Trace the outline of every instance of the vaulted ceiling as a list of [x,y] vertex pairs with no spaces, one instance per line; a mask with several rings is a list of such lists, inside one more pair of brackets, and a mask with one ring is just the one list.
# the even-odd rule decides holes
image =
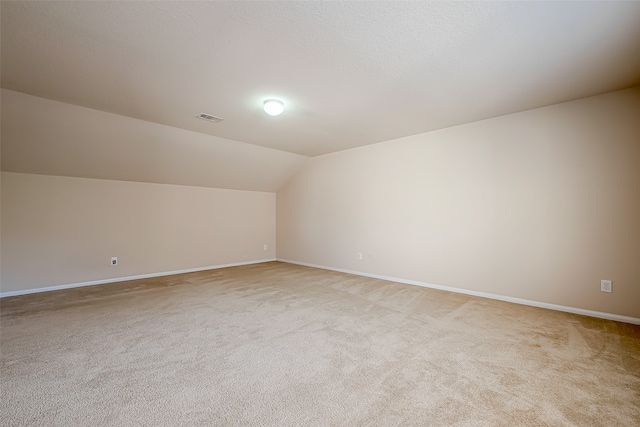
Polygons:
[[[2,88],[221,138],[309,156],[318,155],[625,88],[640,84],[640,2],[56,2],[1,2]],[[262,112],[262,101],[273,96],[284,100],[286,111],[275,118]],[[224,121],[214,124],[194,118],[200,111],[222,117]]]

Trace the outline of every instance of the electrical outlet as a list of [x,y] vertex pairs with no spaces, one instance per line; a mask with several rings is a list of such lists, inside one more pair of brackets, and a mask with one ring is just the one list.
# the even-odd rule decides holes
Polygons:
[[118,259],[117,261],[117,257],[112,257],[111,260],[111,264],[112,266],[117,265]]
[[362,253],[357,253],[357,258],[358,260],[362,260],[363,258],[363,257]]
[[268,250],[268,246],[266,244],[263,246],[263,250],[266,250],[264,251]]
[[603,292],[607,292],[611,293],[612,291],[612,281],[610,280],[601,280],[601,291]]

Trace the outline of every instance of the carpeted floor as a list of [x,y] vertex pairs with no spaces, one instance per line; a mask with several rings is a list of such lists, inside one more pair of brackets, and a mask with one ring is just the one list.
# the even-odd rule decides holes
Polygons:
[[300,425],[545,426],[640,426],[640,327],[620,323],[282,263],[275,262],[2,299],[1,303],[1,376],[0,425],[5,426],[122,426],[237,425],[276,426]]

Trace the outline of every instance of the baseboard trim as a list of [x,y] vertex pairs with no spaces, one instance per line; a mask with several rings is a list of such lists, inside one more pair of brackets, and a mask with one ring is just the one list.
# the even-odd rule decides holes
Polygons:
[[16,296],[36,293],[53,291],[81,287],[98,285],[125,281],[149,278],[164,276],[187,273],[225,268],[239,266],[262,263],[276,261],[273,257],[272,259],[267,259],[234,263],[194,268],[154,273],[123,277],[76,283],[59,285],[47,287],[16,291],[0,292],[0,298]]
[[571,313],[627,323],[640,325],[640,318],[626,316],[577,308],[524,299],[483,292],[469,290],[458,288],[439,285],[423,282],[356,271],[307,263],[285,259],[277,258],[277,261],[309,267],[322,269],[367,277],[395,282],[452,292],[487,298],[497,300],[536,307]]

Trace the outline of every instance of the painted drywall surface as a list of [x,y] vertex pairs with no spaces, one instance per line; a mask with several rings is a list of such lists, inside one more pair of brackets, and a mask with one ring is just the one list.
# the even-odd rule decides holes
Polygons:
[[[311,159],[277,194],[277,220],[278,258],[370,273],[640,318],[640,87],[395,140]],[[600,292],[600,279],[613,279],[613,293]],[[364,254],[362,262],[356,259],[357,251]]]
[[[2,121],[2,171],[24,173],[196,186],[274,192],[287,181],[307,158],[300,155],[216,137],[182,129],[100,111],[2,89],[1,93]],[[198,110],[184,113],[194,121],[202,121],[194,117]],[[225,126],[225,121],[216,124],[205,122],[210,126]]]
[[[275,258],[275,193],[269,193],[170,185],[25,174],[2,172],[1,258],[1,291],[9,292],[98,280]],[[118,266],[110,266],[111,256],[118,256]],[[268,251],[263,250],[263,244],[268,244]]]

